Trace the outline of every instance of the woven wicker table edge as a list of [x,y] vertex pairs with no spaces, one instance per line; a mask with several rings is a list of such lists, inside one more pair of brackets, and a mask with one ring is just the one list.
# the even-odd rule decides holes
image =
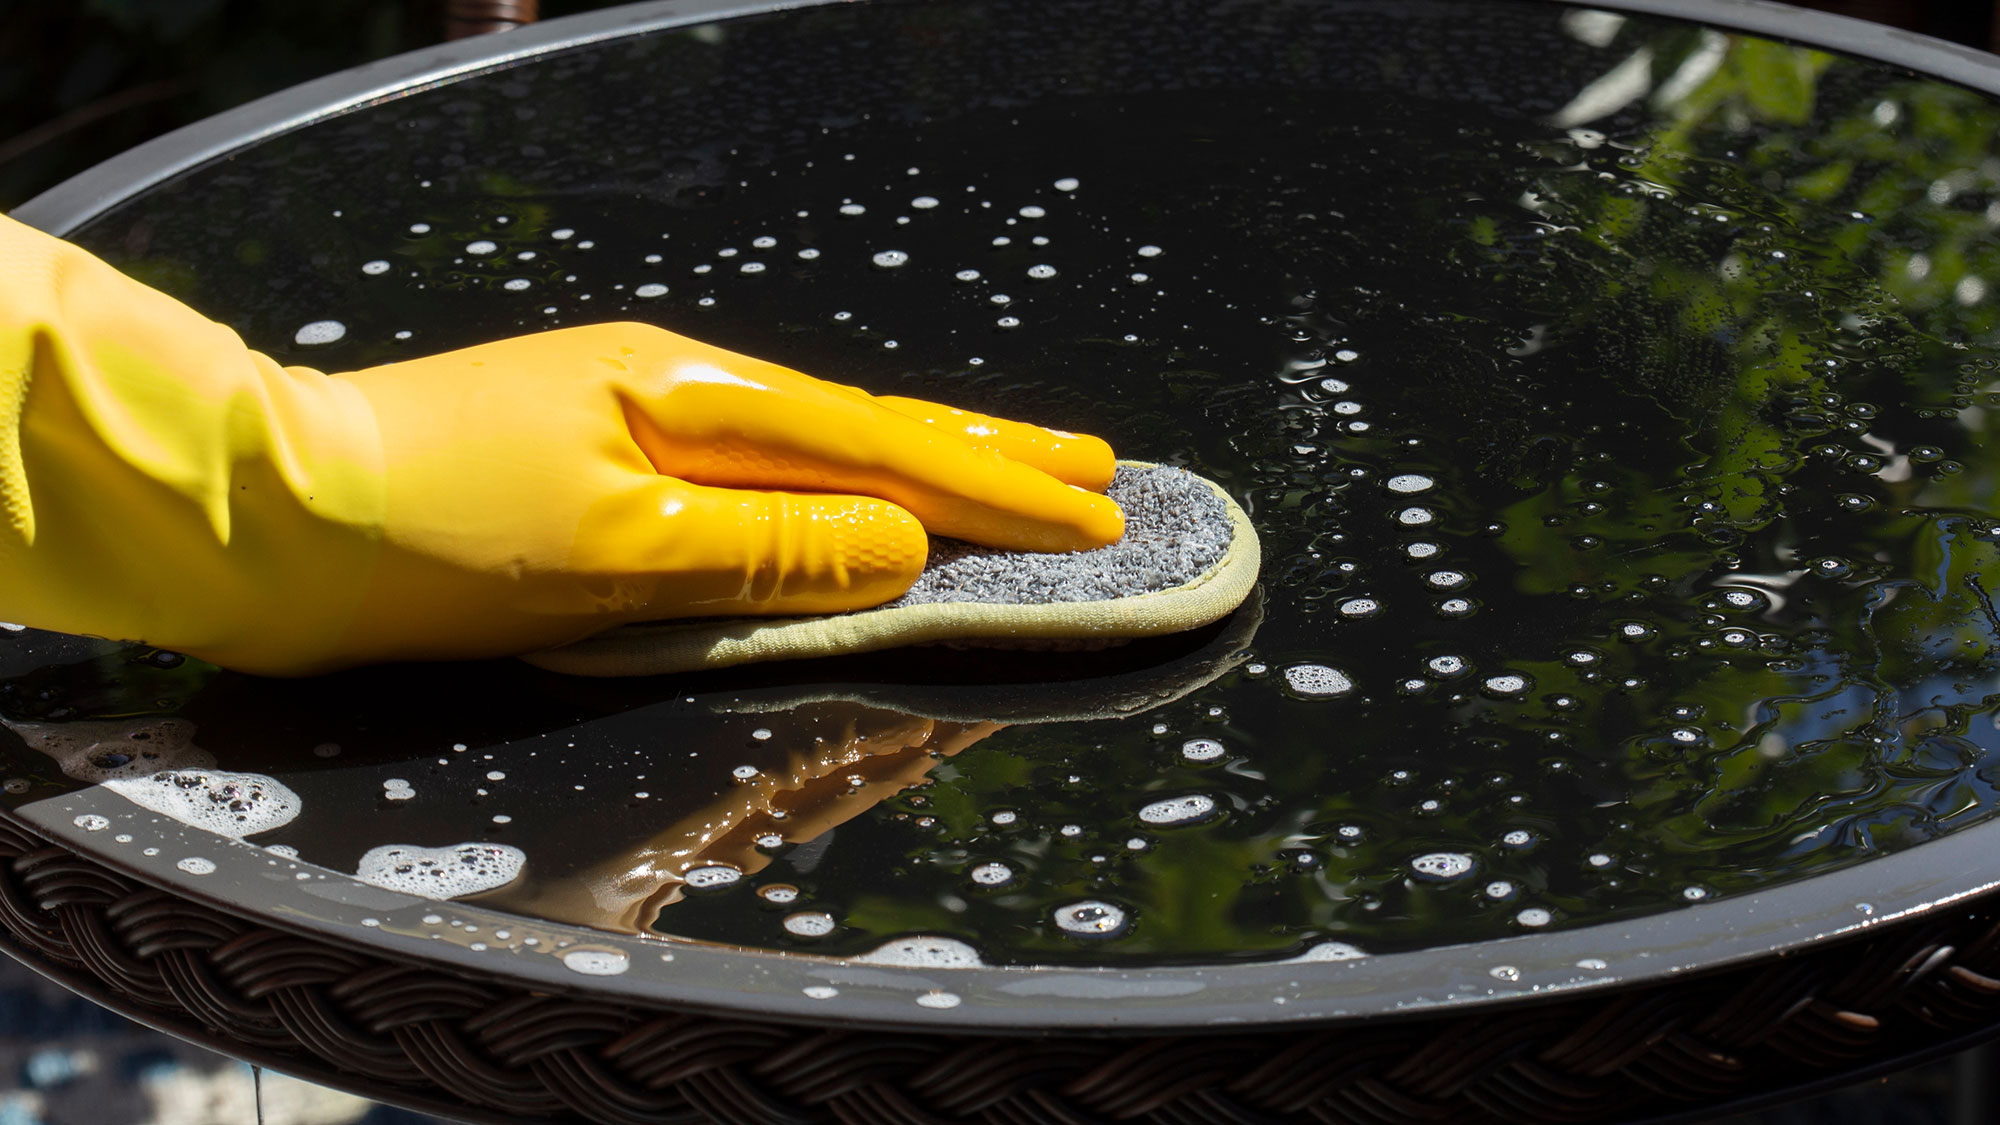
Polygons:
[[366,952],[275,928],[144,885],[0,816],[0,948],[89,999],[175,1036],[297,1076],[437,1115],[484,1122],[543,1122],[918,1125],[973,1121],[1005,1125],[1065,1125],[1132,1120],[1240,1125],[1267,1122],[1583,1122],[1663,1117],[1818,1083],[1940,1050],[2000,1029],[2000,907],[1992,895],[1955,903],[1796,955],[1643,988],[1412,1020],[1234,1034],[1033,1037],[818,1028],[553,993]]

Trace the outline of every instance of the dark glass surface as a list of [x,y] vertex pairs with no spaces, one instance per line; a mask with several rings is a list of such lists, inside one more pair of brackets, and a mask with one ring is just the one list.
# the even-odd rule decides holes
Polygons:
[[[6,753],[16,803],[74,787],[41,753],[53,721],[111,748],[134,732],[199,744],[223,769],[268,775],[300,796],[299,816],[252,839],[347,873],[376,845],[519,847],[526,874],[480,901],[545,917],[755,946],[855,953],[910,932],[958,937],[994,963],[1200,961],[1281,955],[1330,937],[1374,953],[1516,934],[1692,905],[1904,849],[1987,816],[1994,782],[1995,458],[1984,436],[1993,405],[2000,115],[1988,98],[1883,66],[1681,24],[1524,3],[1268,3],[980,3],[838,6],[620,40],[425,89],[265,141],[115,208],[75,237],[289,361],[336,371],[554,325],[631,316],[835,379],[1105,435],[1124,455],[1187,465],[1225,484],[1254,515],[1267,556],[1261,610],[1202,635],[1101,656],[915,654],[646,682],[573,682],[510,664],[373,670],[298,684],[255,680],[133,650],[90,656],[33,633],[11,635],[0,709],[25,739]],[[1172,684],[1144,714],[1086,721],[1113,673]],[[745,877],[681,894],[678,876],[722,861]],[[1317,697],[1300,668],[1337,668],[1353,689]],[[989,715],[973,685],[1026,684]]]

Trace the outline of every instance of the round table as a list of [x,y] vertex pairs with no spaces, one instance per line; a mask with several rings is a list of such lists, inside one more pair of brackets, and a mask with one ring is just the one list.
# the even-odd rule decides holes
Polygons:
[[[504,664],[362,671],[293,685],[236,677],[148,648],[16,630],[1,638],[0,916],[8,952],[113,1010],[223,1052],[392,1102],[475,1121],[1551,1121],[1690,1118],[1910,1064],[2000,1030],[2000,961],[1984,754],[1994,736],[1978,565],[1995,532],[1971,488],[1994,348],[1984,277],[2000,158],[1947,126],[2000,94],[2000,59],[1832,16],[1724,3],[1373,3],[1360,0],[746,4],[665,1],[577,17],[371,64],[203,122],[93,169],[16,212],[237,326],[254,346],[331,371],[582,319],[643,318],[847,381],[1018,408],[1203,468],[1249,503],[1273,561],[1254,604],[1201,633],[1096,655],[909,654],[610,686]],[[691,865],[611,903],[605,867],[655,854],[663,801],[697,818],[731,785],[836,727],[921,732],[857,800],[815,806],[833,828]],[[1598,393],[1729,437],[1627,497],[1616,473],[1657,454],[1631,419],[1570,426]],[[1210,897],[1269,887],[1201,922],[1199,839],[1235,841],[1288,803],[1311,808]],[[1090,754],[1208,803],[1189,827],[1100,811]],[[1381,755],[1376,804],[1268,776],[1334,754]],[[1392,748],[1401,699],[1440,700],[1445,749]],[[1002,748],[1033,767],[1016,809],[947,807],[990,794]],[[205,818],[149,782],[165,776],[242,803],[232,821]],[[1872,703],[1745,682],[1812,675],[1877,684]],[[1286,672],[1340,662],[1365,691],[1332,704]],[[1631,375],[1563,385],[1534,366],[1556,352]],[[1684,521],[1596,529],[1613,495]],[[928,879],[948,852],[975,884],[1041,880],[1009,897]],[[828,912],[792,927],[790,907],[824,861]],[[1392,471],[1444,437],[1469,470]],[[473,868],[454,897],[420,887],[421,864]],[[1575,309],[1682,317],[1587,332]],[[1441,646],[1464,619],[1486,631],[1475,658]],[[1605,643],[1564,646],[1568,603]],[[870,874],[883,840],[925,860]],[[1387,672],[1407,634],[1429,671]],[[1367,744],[1299,750],[1300,728]],[[1857,706],[1885,726],[1820,729]],[[1070,836],[1095,849],[1037,869]],[[1651,687],[1706,659],[1716,675]],[[1041,837],[1000,830],[1045,815]]]

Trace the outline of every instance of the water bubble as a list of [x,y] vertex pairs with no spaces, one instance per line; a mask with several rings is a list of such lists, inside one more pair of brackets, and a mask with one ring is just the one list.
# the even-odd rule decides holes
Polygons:
[[1545,908],[1531,907],[1522,910],[1516,915],[1516,919],[1520,924],[1530,927],[1539,927],[1547,925],[1552,919],[1552,915]]
[[1507,832],[1501,837],[1501,842],[1508,847],[1524,847],[1533,842],[1534,838],[1532,833],[1526,830],[1515,829]]
[[1365,618],[1375,616],[1380,611],[1380,604],[1374,598],[1353,598],[1343,602],[1339,607],[1339,611],[1345,616],[1357,618]]
[[580,974],[594,976],[613,976],[626,972],[630,966],[629,956],[621,950],[601,948],[580,947],[566,951],[561,957],[565,967]]
[[1518,696],[1528,691],[1532,685],[1532,680],[1525,675],[1509,673],[1490,677],[1483,682],[1482,687],[1491,694],[1507,697]]
[[837,925],[835,920],[830,914],[816,911],[807,911],[788,915],[781,922],[783,929],[794,936],[809,938],[823,937],[833,932]]
[[1469,581],[1468,576],[1462,572],[1450,570],[1439,570],[1426,575],[1426,583],[1435,589],[1445,590],[1454,589],[1464,585]]
[[383,781],[384,799],[395,801],[409,800],[415,796],[415,791],[407,780],[400,778],[390,778]]
[[1139,256],[1148,258],[1157,257],[1163,253],[1162,248],[1156,245],[1147,244],[1138,248],[1136,252]]
[[981,276],[979,270],[967,268],[957,271],[953,276],[958,280],[962,282],[968,282],[976,280]]
[[800,260],[815,260],[822,255],[818,249],[811,247],[807,247],[799,250],[796,255]]
[[960,1005],[962,1001],[958,995],[947,991],[939,990],[934,990],[918,996],[915,1002],[920,1006],[940,1010],[946,1010],[954,1008]]
[[838,208],[839,213],[844,216],[853,217],[864,214],[866,210],[865,206],[857,203],[847,202]]
[[1496,965],[1488,970],[1488,974],[1495,979],[1506,982],[1516,982],[1521,978],[1520,970],[1516,967],[1508,965]]
[[100,831],[110,826],[110,821],[101,815],[93,814],[84,814],[73,818],[73,824],[77,827],[90,832]]
[[885,269],[897,268],[907,263],[910,258],[906,252],[898,250],[884,250],[874,254],[871,260],[875,266]]
[[1014,875],[1013,869],[1006,864],[998,862],[987,862],[974,867],[969,874],[973,882],[983,886],[999,886],[1011,881]]
[[1011,810],[1000,810],[991,814],[989,818],[993,824],[1005,826],[1014,824],[1018,818],[1018,814]]
[[683,879],[690,888],[703,890],[720,888],[735,884],[741,877],[742,873],[736,867],[719,864],[715,864],[694,868],[684,873]]
[[1027,277],[1036,280],[1046,280],[1057,276],[1057,270],[1052,266],[1044,264],[1037,264],[1027,269]]
[[740,273],[748,275],[753,275],[763,273],[767,268],[764,263],[753,261],[746,261],[739,268]]
[[1399,474],[1388,479],[1387,486],[1393,492],[1407,494],[1421,492],[1433,488],[1435,483],[1432,477],[1420,474]]
[[1084,900],[1057,908],[1051,917],[1058,928],[1069,934],[1090,937],[1112,937],[1123,931],[1126,925],[1126,914],[1120,907],[1098,900]]
[[1423,507],[1409,507],[1400,511],[1396,517],[1399,523],[1405,526],[1422,526],[1432,522],[1435,517],[1433,512]]
[[857,962],[923,968],[971,968],[983,966],[984,962],[977,950],[963,941],[943,936],[925,935],[894,939],[852,959]]
[[216,869],[215,863],[207,858],[197,856],[184,858],[178,861],[176,865],[179,870],[192,875],[205,875],[213,873]]
[[484,256],[494,254],[498,249],[497,244],[490,240],[481,239],[466,244],[465,251],[469,254],[476,256]]
[[1001,293],[997,293],[989,296],[989,303],[1003,306],[1010,303],[1012,299],[1009,295]]
[[308,323],[298,328],[295,334],[295,342],[302,346],[321,346],[335,343],[346,335],[346,326],[341,322],[334,320],[321,320]]
[[759,896],[769,902],[779,905],[789,904],[797,900],[799,891],[797,887],[787,884],[770,884],[758,889]]
[[1351,679],[1344,673],[1328,666],[1316,664],[1300,664],[1285,668],[1284,675],[1288,686],[1297,694],[1308,697],[1333,697],[1347,694],[1354,687]]
[[1052,186],[1057,190],[1067,192],[1075,191],[1080,185],[1080,181],[1073,177],[1066,177],[1055,180]]
[[410,225],[408,229],[410,233],[419,235],[427,233],[432,229],[429,223],[418,222]]
[[391,267],[391,263],[386,260],[377,259],[365,263],[360,267],[363,273],[370,276],[379,275],[388,271]]
[[1628,641],[1638,641],[1648,639],[1655,635],[1656,630],[1650,625],[1644,622],[1636,621],[1626,621],[1618,625],[1618,634],[1621,639]]
[[1427,879],[1443,881],[1459,878],[1471,872],[1476,867],[1473,857],[1464,853],[1438,852],[1421,855],[1411,861],[1410,866],[1415,873]]
[[1426,662],[1426,667],[1435,675],[1447,677],[1455,676],[1464,672],[1467,666],[1464,658],[1454,655],[1445,655],[1432,658]]
[[532,283],[529,279],[521,278],[515,278],[507,280],[503,284],[503,288],[512,291],[520,291],[525,290],[531,287]]
[[1439,603],[1438,610],[1441,615],[1448,617],[1460,617],[1468,615],[1474,610],[1473,602],[1463,598],[1448,598]]
[[996,325],[1002,328],[1011,328],[1018,327],[1021,322],[1018,317],[1010,316],[1002,316],[996,321]]
[[1181,755],[1191,761],[1212,761],[1222,756],[1225,752],[1225,747],[1221,742],[1211,739],[1194,739],[1184,742],[1181,748]]
[[940,201],[934,197],[925,195],[916,197],[909,202],[911,207],[922,210],[932,209],[938,207]]
[[1487,897],[1495,899],[1504,899],[1512,895],[1515,889],[1512,883],[1504,880],[1497,880],[1489,883],[1483,890]]
[[1438,553],[1440,549],[1438,544],[1422,541],[1409,543],[1405,549],[1408,556],[1414,559],[1421,559],[1433,557]]
[[1143,822],[1157,826],[1194,823],[1206,819],[1214,813],[1216,806],[1214,799],[1204,795],[1197,794],[1153,802],[1141,808],[1138,815]]
[[836,987],[820,985],[802,987],[802,993],[812,999],[829,999],[838,995],[839,991]]
[[572,228],[559,228],[551,232],[551,238],[559,241],[566,240],[574,236],[575,232]]

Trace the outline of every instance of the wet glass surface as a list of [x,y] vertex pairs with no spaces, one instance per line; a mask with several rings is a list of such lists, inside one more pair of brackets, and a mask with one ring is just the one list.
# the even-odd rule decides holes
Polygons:
[[1285,955],[1329,937],[1375,953],[1552,929],[1695,904],[1905,849],[1988,816],[1995,782],[1996,458],[1985,432],[1999,399],[1991,286],[2000,283],[2000,112],[1988,98],[1879,65],[1688,25],[1527,3],[1271,3],[980,3],[810,11],[618,41],[443,85],[274,138],[119,206],[75,237],[289,361],[337,371],[548,326],[635,317],[841,381],[1105,435],[1126,456],[1186,465],[1226,485],[1257,521],[1266,557],[1261,603],[1205,634],[1099,656],[922,653],[641,682],[572,681],[512,664],[370,670],[298,684],[253,680],[139,649],[91,649],[28,632],[3,636],[6,800],[29,803],[107,777],[149,810],[211,823],[325,868],[558,920],[773,948],[856,954],[908,933],[957,937],[993,963],[1203,961]]

